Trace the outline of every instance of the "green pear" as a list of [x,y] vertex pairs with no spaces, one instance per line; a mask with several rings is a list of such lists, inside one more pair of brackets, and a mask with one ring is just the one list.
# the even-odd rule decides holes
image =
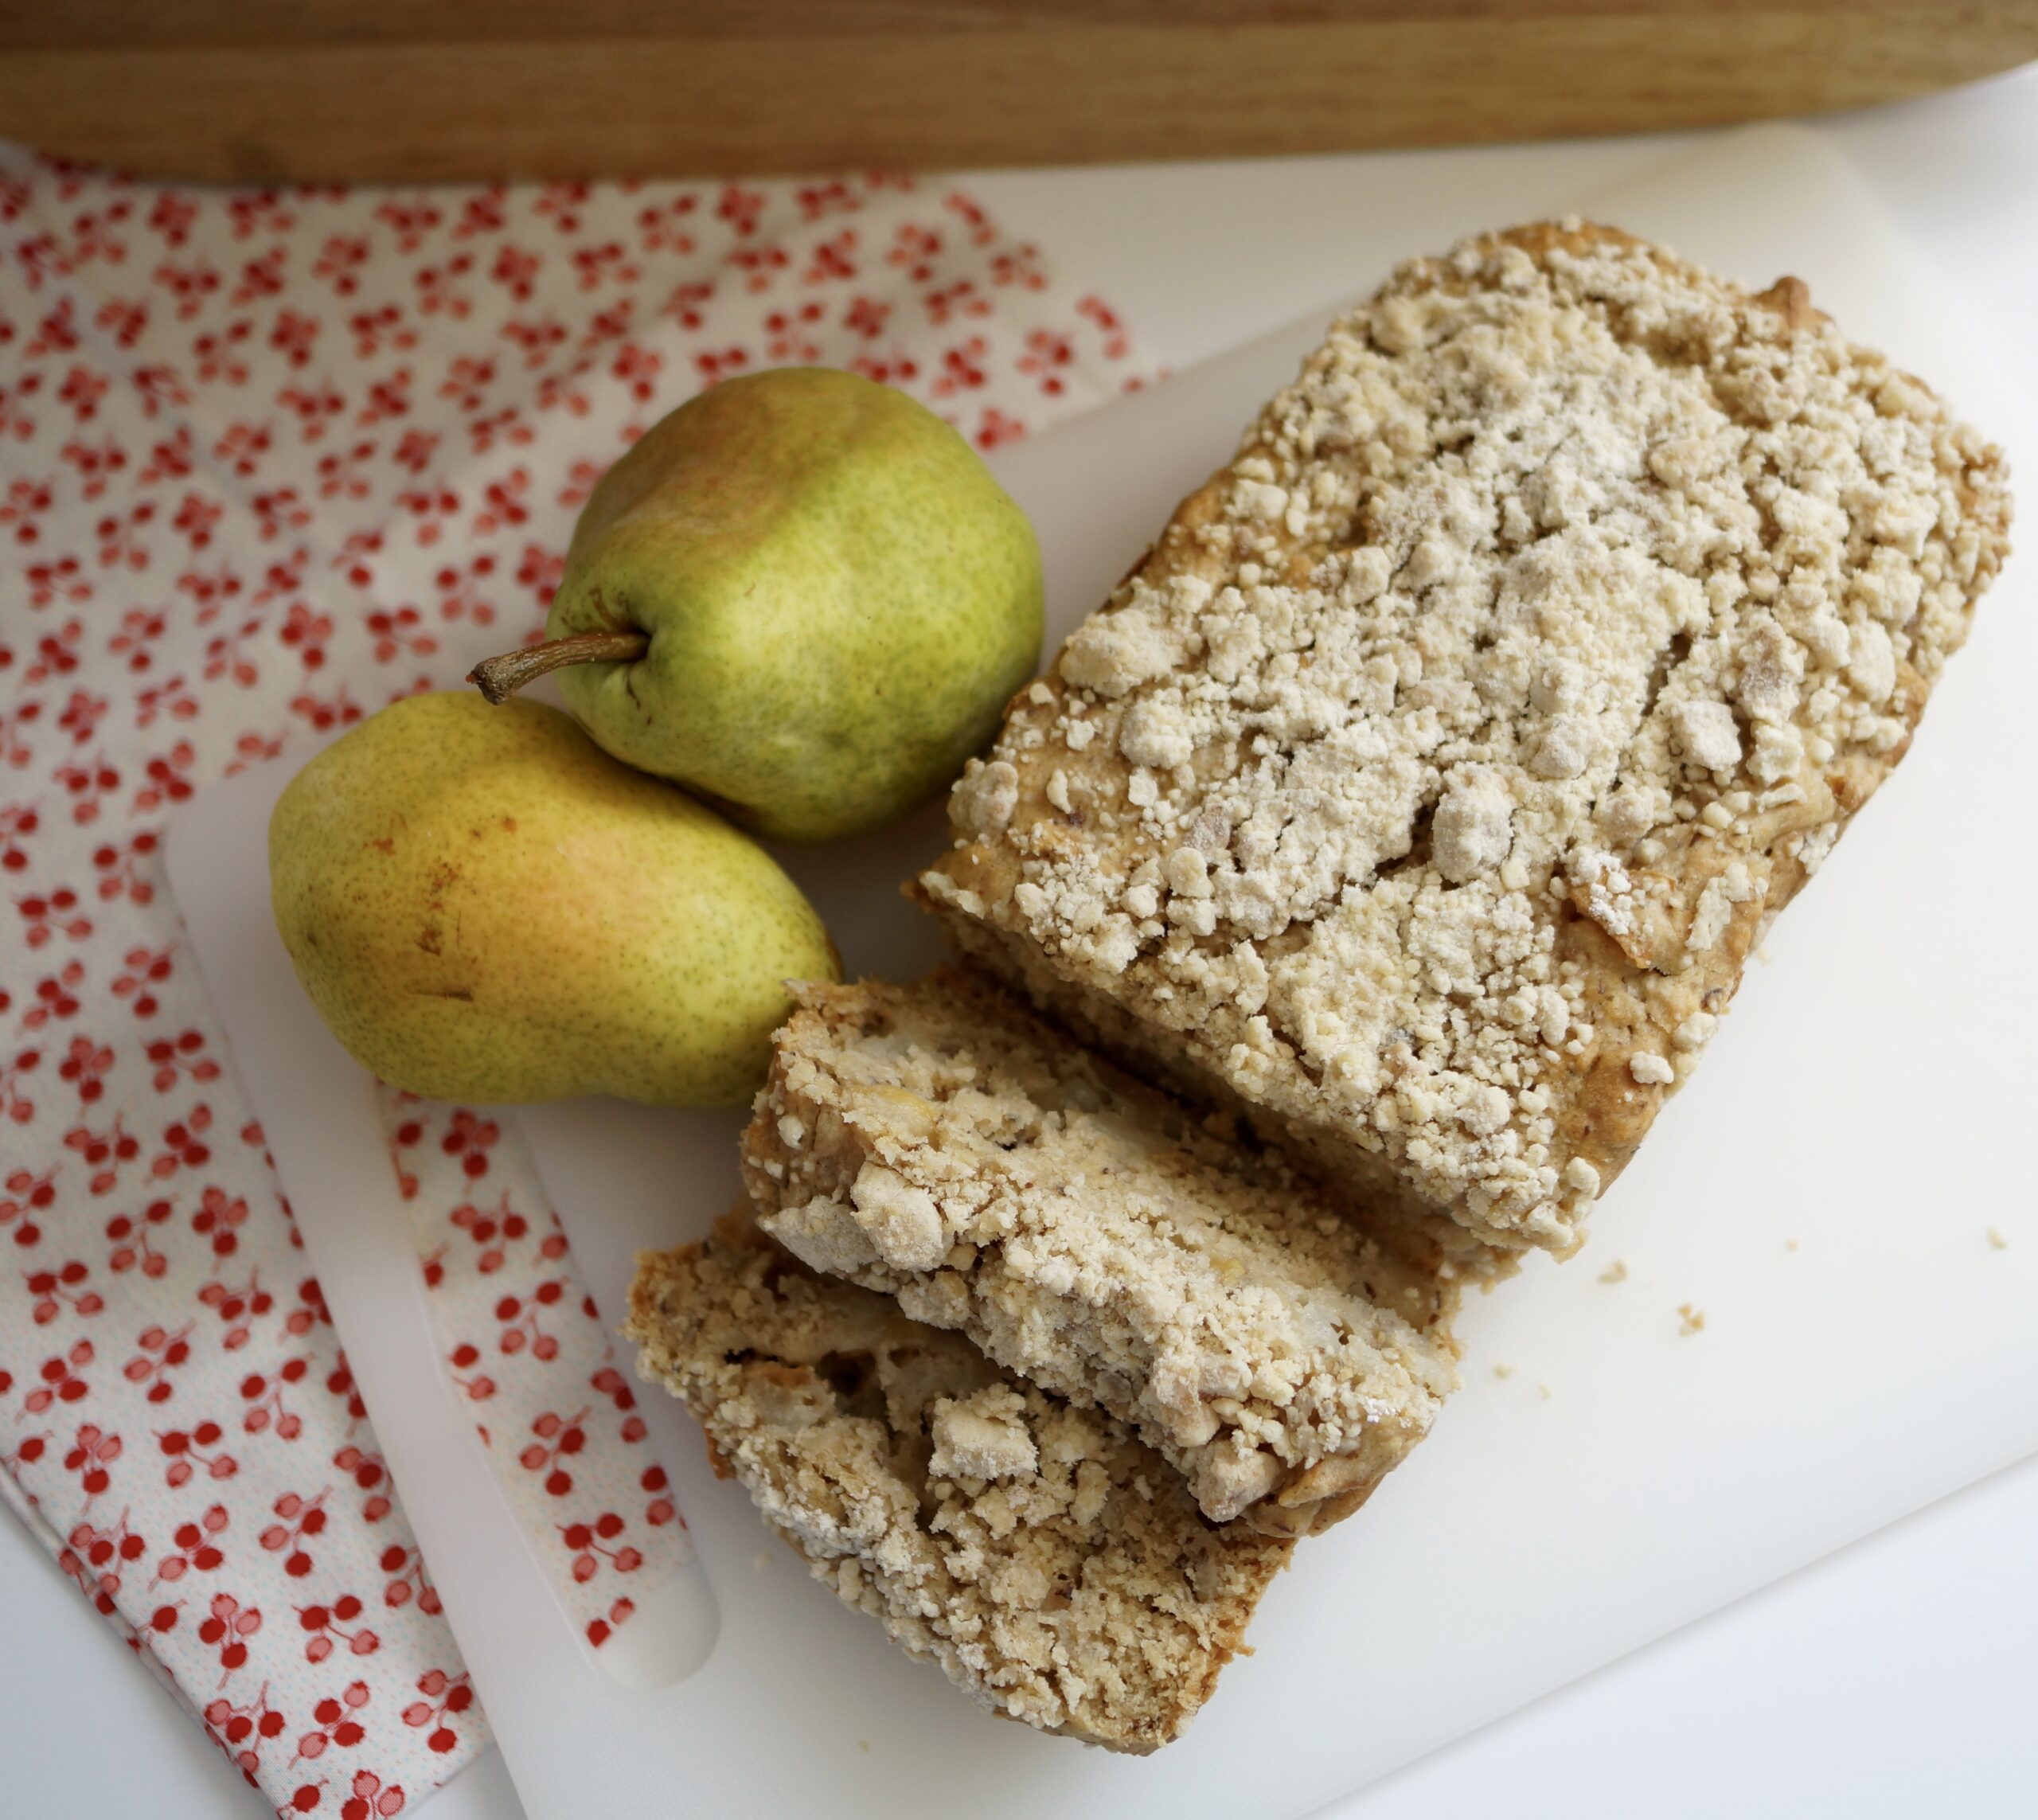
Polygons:
[[791,881],[755,843],[685,793],[611,760],[564,713],[531,702],[494,709],[467,692],[406,697],[367,720],[307,764],[281,795],[269,826],[273,915],[303,985],[327,1026],[357,1059],[388,1082],[435,1099],[517,1103],[595,1092],[661,1103],[718,1105],[744,1102],[764,1078],[771,1033],[791,1009],[787,979],[839,978],[839,961],[817,915]]
[[496,701],[537,674],[557,667],[565,702],[598,744],[617,758],[703,795],[744,825],[771,837],[804,842],[864,831],[891,821],[946,785],[993,734],[1006,700],[1035,670],[1044,627],[1040,555],[1029,524],[961,435],[905,394],[839,370],[785,369],[721,382],[658,422],[607,472],[582,511],[547,624],[549,642],[484,663],[471,678]]

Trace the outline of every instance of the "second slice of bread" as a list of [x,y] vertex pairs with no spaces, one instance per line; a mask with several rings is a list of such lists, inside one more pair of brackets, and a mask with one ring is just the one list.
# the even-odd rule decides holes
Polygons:
[[1123,1419],[1182,1474],[1206,1517],[1276,1533],[1304,1533],[1354,1510],[1429,1427],[1455,1378],[1445,1289],[1419,1246],[1385,1244],[1280,1161],[1220,1137],[1176,1101],[1130,1079],[1044,1025],[1002,991],[947,971],[916,983],[810,986],[775,1044],[773,1072],[744,1142],[745,1174],[764,1229],[813,1267],[893,1295],[911,1318],[967,1334],[992,1360],[1056,1395]]

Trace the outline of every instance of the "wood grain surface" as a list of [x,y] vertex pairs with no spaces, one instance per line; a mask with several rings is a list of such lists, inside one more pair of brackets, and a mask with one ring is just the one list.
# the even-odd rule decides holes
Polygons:
[[2038,56],[2038,0],[0,0],[0,135],[57,154],[154,174],[208,179],[386,180],[717,174],[864,166],[935,167],[1280,154],[1650,130],[1826,111],[1912,95],[1997,72]]

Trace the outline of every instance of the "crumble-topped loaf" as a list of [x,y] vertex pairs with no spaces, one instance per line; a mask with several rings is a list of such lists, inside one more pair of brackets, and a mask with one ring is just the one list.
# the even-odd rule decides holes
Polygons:
[[1447,1212],[1489,1245],[1571,1249],[1584,1217],[1704,1049],[1756,941],[1905,751],[1928,692],[2007,551],[2005,463],[1917,381],[1839,334],[1792,278],[1757,296],[1616,231],[1569,222],[1513,229],[1407,265],[1344,320],[1247,434],[1236,460],[1182,505],[1144,561],[1011,709],[990,761],[972,765],[951,797],[955,849],[919,882],[958,940],[1071,1025],[1292,1146],[1339,1179]]
[[772,1070],[744,1141],[744,1174],[763,1229],[813,1267],[892,1295],[910,1318],[965,1334],[998,1364],[1048,1391],[1124,1420],[1183,1474],[1205,1517],[1275,1533],[1302,1533],[1349,1513],[1425,1433],[1457,1378],[1436,1270],[1388,1249],[1280,1161],[1222,1139],[1177,1102],[1131,1080],[1042,1024],[1003,991],[947,969],[918,982],[802,986],[799,1006],[775,1037]]
[[1122,1751],[1144,1753],[1175,1739],[1208,1697],[1291,1542],[1206,1524],[1173,1471],[1122,1424],[1001,1374],[961,1337],[912,1323],[884,1297],[813,1272],[770,1242],[740,1213],[704,1244],[640,1256],[626,1334],[640,1347],[640,1369],[670,1386],[705,1426],[717,1470],[738,1476],[771,1525],[807,1560],[813,1575],[998,1714]]

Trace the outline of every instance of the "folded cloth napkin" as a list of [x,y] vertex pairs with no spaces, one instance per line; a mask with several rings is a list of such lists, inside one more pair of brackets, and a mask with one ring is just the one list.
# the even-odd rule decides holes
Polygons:
[[[577,511],[603,467],[662,412],[724,375],[795,361],[836,363],[908,389],[987,448],[1086,407],[1134,380],[1126,333],[1107,304],[1072,292],[956,185],[890,176],[754,183],[224,190],[151,186],[0,150],[0,1495],[281,1814],[390,1815],[412,1807],[482,1747],[486,1731],[232,1065],[187,955],[160,866],[165,821],[194,790],[420,689],[453,686],[475,660],[535,633]],[[449,1364],[591,1642],[600,1646],[686,1547],[626,1382],[515,1135],[478,1114],[388,1096],[388,1126]]]

